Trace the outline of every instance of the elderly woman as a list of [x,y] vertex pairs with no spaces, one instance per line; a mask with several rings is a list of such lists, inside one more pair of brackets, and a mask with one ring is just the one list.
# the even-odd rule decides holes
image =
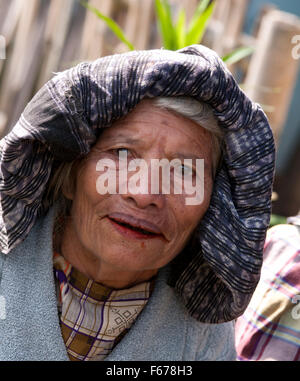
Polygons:
[[[27,106],[18,123],[1,142],[1,186],[0,277],[1,281],[0,360],[235,360],[233,320],[244,312],[259,279],[264,239],[270,216],[270,203],[274,164],[274,146],[272,133],[262,110],[245,96],[216,54],[203,46],[191,46],[176,52],[161,50],[134,52],[102,58],[94,62],[84,63],[57,75],[44,86]],[[167,182],[164,173],[155,180],[151,171],[144,172],[157,162],[170,164]],[[177,189],[179,174],[186,182]],[[145,167],[137,180],[138,164]],[[108,183],[116,185],[113,192]]]

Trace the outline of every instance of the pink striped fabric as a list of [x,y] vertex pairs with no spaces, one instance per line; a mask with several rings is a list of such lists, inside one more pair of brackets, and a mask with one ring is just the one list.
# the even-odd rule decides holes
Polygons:
[[246,311],[236,322],[236,346],[239,360],[266,361],[266,360],[285,361],[300,361],[300,241],[299,226],[288,225],[278,225],[270,229],[267,235],[264,251],[264,262],[260,281]]

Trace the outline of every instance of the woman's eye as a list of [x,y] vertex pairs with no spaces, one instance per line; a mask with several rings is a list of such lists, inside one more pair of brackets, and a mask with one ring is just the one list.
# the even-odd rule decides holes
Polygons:
[[124,147],[120,147],[118,148],[112,149],[112,152],[115,157],[115,161],[116,159],[118,163],[123,163],[128,165],[128,162],[134,158],[134,156],[131,150]]
[[194,169],[191,167],[185,165],[181,165],[180,168],[182,176],[183,175],[190,175],[188,176],[194,175]]
[[120,147],[122,148],[119,148],[115,149],[115,150],[118,155],[122,154],[125,155],[123,154],[128,154],[129,152],[130,151],[126,148]]
[[120,148],[116,148],[111,150],[113,154],[117,156],[120,160],[125,159],[130,156],[130,152],[127,148],[121,147]]

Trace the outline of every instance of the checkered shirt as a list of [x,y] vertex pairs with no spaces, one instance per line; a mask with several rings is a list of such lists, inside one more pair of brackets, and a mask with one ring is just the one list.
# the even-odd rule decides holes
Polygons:
[[264,250],[264,263],[262,269],[261,279],[248,307],[243,315],[237,319],[236,328],[236,346],[239,360],[265,361],[269,360],[284,361],[300,361],[300,240],[299,227],[286,224],[273,227],[268,232]]
[[130,328],[146,304],[150,296],[153,286],[153,281],[144,282],[127,289],[112,289],[92,280],[88,278],[73,267],[60,254],[54,253],[54,270],[57,283],[58,309],[60,320],[62,334],[70,360],[76,361],[103,360],[112,350]]

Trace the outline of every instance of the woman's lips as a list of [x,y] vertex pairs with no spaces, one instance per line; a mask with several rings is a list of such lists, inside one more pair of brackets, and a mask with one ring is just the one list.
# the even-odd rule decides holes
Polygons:
[[164,238],[164,236],[161,232],[159,228],[155,225],[147,221],[138,219],[137,218],[119,213],[114,213],[107,216],[109,220],[118,232],[129,237],[146,240],[147,239],[160,238]]

